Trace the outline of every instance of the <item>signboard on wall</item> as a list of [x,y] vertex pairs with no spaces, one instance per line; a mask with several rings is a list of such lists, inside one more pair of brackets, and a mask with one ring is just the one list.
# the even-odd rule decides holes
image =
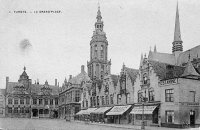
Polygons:
[[178,78],[174,78],[174,79],[163,80],[159,82],[159,85],[162,86],[173,85],[178,84]]

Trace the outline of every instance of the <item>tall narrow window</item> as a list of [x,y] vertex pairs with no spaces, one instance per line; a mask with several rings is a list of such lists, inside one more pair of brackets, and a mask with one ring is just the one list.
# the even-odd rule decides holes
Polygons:
[[166,119],[166,122],[169,123],[174,123],[174,111],[166,111],[166,117],[165,115]]
[[138,95],[138,102],[142,102],[143,101],[142,97],[143,99],[142,92],[139,92]]
[[97,106],[99,106],[99,96],[97,96]]
[[195,102],[195,91],[190,91],[189,94],[189,102]]
[[165,101],[168,102],[173,102],[174,100],[174,95],[173,97],[174,93],[174,90],[172,89],[166,89],[165,92]]
[[113,95],[111,93],[110,98],[110,104],[113,104]]
[[104,96],[102,96],[102,105],[105,105],[104,100]]
[[130,94],[131,93],[127,94],[127,102],[129,105],[130,101]]
[[98,57],[97,52],[97,45],[95,45],[95,57],[97,58]]
[[149,101],[154,101],[154,91],[152,90],[150,91],[149,92]]
[[104,48],[102,44],[101,47],[101,58],[103,58],[104,54],[103,56],[104,50],[103,52]]
[[106,105],[110,104],[109,103],[109,98],[107,94],[106,96]]
[[12,104],[12,98],[8,98],[8,104]]
[[18,99],[14,99],[14,104],[18,104]]
[[55,105],[58,105],[58,98],[55,98]]

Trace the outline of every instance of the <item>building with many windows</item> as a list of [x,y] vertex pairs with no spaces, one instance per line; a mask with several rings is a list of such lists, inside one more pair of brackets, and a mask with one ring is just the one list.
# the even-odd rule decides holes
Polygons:
[[[200,109],[199,101],[200,101],[199,95],[200,81],[200,58],[197,56],[200,55],[200,46],[197,46],[186,51],[183,51],[183,47],[181,37],[180,29],[179,14],[178,5],[177,5],[175,25],[174,38],[172,50],[172,54],[164,53],[157,52],[156,46],[153,51],[149,51],[148,57],[142,55],[141,57],[139,73],[137,77],[136,82],[134,87],[135,89],[134,93],[135,97],[135,102],[133,110],[130,112],[134,118],[133,124],[141,124],[143,119],[147,125],[158,125],[176,127],[182,127],[182,124],[187,123],[191,125],[195,125],[199,124],[200,117],[198,113]],[[144,109],[144,114],[142,113]]]
[[8,117],[17,117],[38,118],[57,118],[58,116],[58,105],[59,88],[55,82],[55,86],[49,85],[47,81],[46,81],[44,85],[39,84],[39,80],[37,83],[33,84],[31,79],[29,79],[29,77],[26,72],[26,68],[24,66],[24,70],[23,72],[20,76],[18,82],[11,82],[9,81],[9,77],[6,77],[6,82],[5,99],[6,97],[5,106],[5,116]]
[[60,118],[65,118],[67,120],[74,120],[75,118],[75,114],[80,111],[81,107],[81,102],[80,104],[81,99],[82,87],[83,85],[90,82],[90,79],[84,69],[84,67],[82,64],[81,69],[81,73],[74,77],[70,76],[68,80],[68,82],[66,78],[59,93],[59,98],[60,104],[59,108]]

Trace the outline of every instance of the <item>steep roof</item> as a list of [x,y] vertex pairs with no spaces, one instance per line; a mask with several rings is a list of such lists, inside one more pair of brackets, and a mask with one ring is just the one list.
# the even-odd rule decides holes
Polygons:
[[193,77],[200,78],[200,76],[195,69],[191,62],[192,61],[189,61],[185,69],[183,75],[182,73],[182,77],[192,76]]
[[[30,86],[31,94],[40,95],[42,95],[43,94],[42,89],[44,86],[45,85],[35,84],[31,84]],[[17,92],[13,89],[17,86],[23,86],[23,84],[16,82],[8,82],[7,91],[7,93],[13,94],[12,93],[18,94],[18,92]],[[50,91],[51,91],[50,95],[59,95],[59,87],[56,86],[48,85]],[[29,94],[28,90],[25,90],[24,92],[25,94]]]
[[156,61],[169,64],[174,65],[175,65],[176,61],[175,56],[172,54],[166,53],[154,52],[150,51],[152,52],[149,52],[148,60]]
[[124,66],[124,70],[126,71],[129,76],[133,85],[134,81],[135,82],[137,75],[139,71],[140,70],[129,68]]
[[76,76],[68,80],[68,82],[70,82],[72,84],[81,84],[83,80],[84,81],[89,81],[90,79],[88,75],[85,71],[84,71],[80,73]]
[[112,74],[111,76],[114,86],[117,86],[118,79],[118,75],[114,75]]
[[164,79],[174,78],[179,77],[183,74],[185,68],[183,67],[172,65],[156,61],[153,61],[149,60],[149,62],[153,68],[154,70],[154,71],[161,80]]
[[[177,60],[177,64],[180,65],[181,65],[188,62],[190,60],[191,61],[196,58],[200,57],[200,45],[199,45],[195,47],[185,51],[180,54]],[[189,60],[189,56],[190,54],[190,58]]]

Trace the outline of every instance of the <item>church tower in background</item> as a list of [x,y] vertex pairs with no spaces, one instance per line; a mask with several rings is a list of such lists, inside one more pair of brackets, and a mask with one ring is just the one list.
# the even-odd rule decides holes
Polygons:
[[175,23],[174,38],[174,40],[172,44],[173,44],[172,51],[176,58],[178,57],[181,52],[182,54],[183,48],[181,37],[180,24],[179,18],[179,14],[178,3],[177,4],[176,14]]
[[110,74],[111,59],[109,62],[107,58],[108,54],[108,43],[107,39],[106,34],[103,30],[104,24],[102,20],[101,12],[100,10],[100,6],[98,6],[98,10],[96,19],[98,20],[95,23],[95,30],[93,31],[93,35],[91,40],[90,43],[90,60],[91,61],[87,62],[88,72],[88,74],[91,79],[92,80],[99,79],[103,79],[103,76],[106,74]]

